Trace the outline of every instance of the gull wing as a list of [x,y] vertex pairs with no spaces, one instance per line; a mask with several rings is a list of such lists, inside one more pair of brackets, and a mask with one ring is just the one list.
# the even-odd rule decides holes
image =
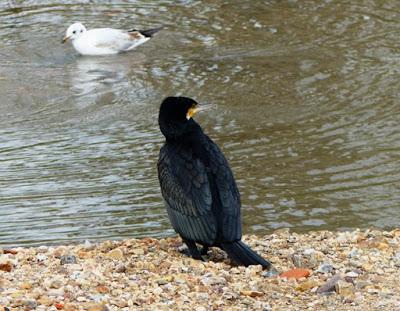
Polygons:
[[150,38],[147,38],[138,31],[129,32],[122,30],[118,29],[106,28],[99,28],[90,30],[86,33],[87,37],[84,39],[89,41],[87,43],[99,49],[109,50],[116,52],[121,52],[129,50],[147,41]]

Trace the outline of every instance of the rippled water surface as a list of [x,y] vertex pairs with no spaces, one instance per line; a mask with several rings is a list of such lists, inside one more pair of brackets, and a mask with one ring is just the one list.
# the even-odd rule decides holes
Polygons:
[[[283,226],[298,231],[317,229],[343,229],[374,226],[389,228],[400,225],[400,8],[397,0],[323,1],[278,0],[264,1],[50,1],[0,1],[0,3],[0,246],[30,245],[111,238],[151,236],[161,237],[173,234],[164,210],[156,173],[158,152],[163,140],[157,125],[158,106],[164,96],[182,94],[214,105],[214,110],[196,117],[207,133],[222,147],[232,166],[242,195],[244,232],[263,234]],[[165,29],[144,45],[129,53],[104,57],[84,57],[77,55],[71,45],[62,45],[60,41],[66,28],[75,21],[82,21],[87,27],[150,28],[163,24]]]

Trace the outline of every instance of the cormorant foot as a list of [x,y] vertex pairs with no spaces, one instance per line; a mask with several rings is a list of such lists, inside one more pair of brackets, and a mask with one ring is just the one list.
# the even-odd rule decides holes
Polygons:
[[208,246],[203,246],[200,252],[201,255],[207,255],[209,248]]

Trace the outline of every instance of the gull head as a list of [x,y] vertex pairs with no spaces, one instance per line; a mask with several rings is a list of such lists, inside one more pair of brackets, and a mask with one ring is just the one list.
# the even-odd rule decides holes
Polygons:
[[68,27],[66,34],[62,41],[64,43],[69,40],[73,41],[74,40],[78,38],[85,32],[87,31],[84,25],[83,24],[78,22],[79,23],[75,23]]

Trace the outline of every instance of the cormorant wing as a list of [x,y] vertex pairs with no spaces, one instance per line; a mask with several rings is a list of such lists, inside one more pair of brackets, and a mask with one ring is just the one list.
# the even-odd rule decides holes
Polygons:
[[207,136],[205,138],[209,141],[205,144],[209,157],[209,167],[214,177],[214,182],[218,190],[219,199],[222,206],[222,225],[221,223],[222,238],[227,242],[240,240],[242,235],[241,212],[241,208],[240,195],[231,169],[224,155],[217,145]]
[[212,212],[212,197],[206,169],[202,162],[198,159],[194,159],[191,152],[165,145],[160,149],[160,157],[158,163],[158,173],[162,194],[167,204],[167,210],[172,225],[176,232],[180,234],[182,238],[206,244],[212,245],[215,240],[217,232],[217,226],[214,214]]

